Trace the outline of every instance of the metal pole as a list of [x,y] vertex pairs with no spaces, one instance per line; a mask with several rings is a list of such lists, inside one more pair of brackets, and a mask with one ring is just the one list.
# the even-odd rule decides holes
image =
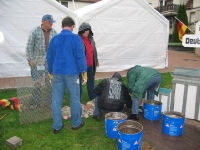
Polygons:
[[75,12],[76,11],[76,7],[75,6],[74,0],[72,0],[74,8]]
[[194,34],[195,34],[192,30],[181,21],[177,18],[175,16],[175,20],[176,19],[179,21],[184,25]]

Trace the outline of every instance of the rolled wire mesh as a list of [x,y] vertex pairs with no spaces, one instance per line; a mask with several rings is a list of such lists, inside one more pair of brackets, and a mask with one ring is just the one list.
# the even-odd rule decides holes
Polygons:
[[45,70],[38,70],[35,67],[31,73],[31,77],[16,78],[17,94],[18,99],[20,107],[19,115],[19,119],[21,124],[25,124],[35,122],[37,122],[51,118],[52,118],[51,101],[51,94],[52,96],[50,80],[48,76],[48,72],[45,64]]

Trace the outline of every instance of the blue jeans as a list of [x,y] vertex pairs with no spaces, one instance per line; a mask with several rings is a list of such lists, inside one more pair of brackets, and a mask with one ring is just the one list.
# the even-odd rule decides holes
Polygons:
[[93,71],[92,65],[91,67],[88,67],[87,70],[87,78],[88,76],[87,82],[87,86],[88,96],[90,100],[94,99],[96,96],[93,91],[94,91],[95,77],[94,78],[95,75]]
[[33,86],[32,95],[34,102],[34,104],[38,104],[40,102],[41,94],[41,90],[40,92],[41,87],[41,83],[44,72],[44,70],[39,70],[38,72],[37,67],[38,66],[35,66],[31,67],[31,75],[33,82],[34,88]]
[[[154,90],[158,87],[162,80],[161,76],[157,76],[153,78],[152,78],[147,84],[144,90],[144,92],[147,91],[147,100],[154,100],[154,94],[155,96]],[[139,108],[139,101],[141,100],[135,97],[133,97],[132,105],[132,109],[130,110],[132,110],[132,114],[138,114]]]
[[[43,93],[45,98],[45,102],[46,104],[50,104],[51,102],[51,88],[50,88],[51,86],[49,80],[50,80],[48,76],[48,73],[47,62],[45,62],[45,70],[37,70],[37,66],[35,66],[31,67],[31,75],[33,82],[34,88],[33,86],[32,95],[34,102],[34,104],[39,104],[42,99],[41,100],[42,95],[41,93]],[[42,80],[45,79],[45,86],[44,84],[42,88]]]
[[82,74],[80,72],[79,76],[80,84],[80,100],[82,96]]
[[97,96],[94,100],[95,109],[93,113],[93,115],[97,116],[100,115],[101,115],[101,110],[99,109],[97,101],[98,97]]
[[63,99],[66,87],[68,91],[70,99],[70,108],[72,124],[72,127],[76,127],[80,125],[82,121],[81,114],[82,116],[82,107],[80,101],[80,85],[79,76],[77,75],[70,76],[68,75],[53,75],[52,97],[52,109],[53,119],[53,123],[52,127],[57,130],[61,128],[63,124],[62,121],[62,116],[61,112]]

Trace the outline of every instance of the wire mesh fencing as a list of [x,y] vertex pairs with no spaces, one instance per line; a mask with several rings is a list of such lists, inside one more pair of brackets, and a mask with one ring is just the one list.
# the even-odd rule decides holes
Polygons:
[[42,68],[42,69],[37,66],[32,67],[31,70],[31,77],[17,78],[16,80],[17,94],[19,105],[20,105],[19,118],[21,124],[25,124],[35,122],[37,122],[51,118],[52,118],[51,99],[52,91],[51,93],[51,88],[50,79],[49,79],[46,65],[45,63],[45,68]]

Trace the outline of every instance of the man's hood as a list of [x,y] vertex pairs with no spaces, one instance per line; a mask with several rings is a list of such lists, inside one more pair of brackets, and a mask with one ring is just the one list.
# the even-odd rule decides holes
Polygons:
[[122,79],[121,75],[117,72],[115,72],[112,77],[112,78],[116,78],[120,81],[122,81]]

